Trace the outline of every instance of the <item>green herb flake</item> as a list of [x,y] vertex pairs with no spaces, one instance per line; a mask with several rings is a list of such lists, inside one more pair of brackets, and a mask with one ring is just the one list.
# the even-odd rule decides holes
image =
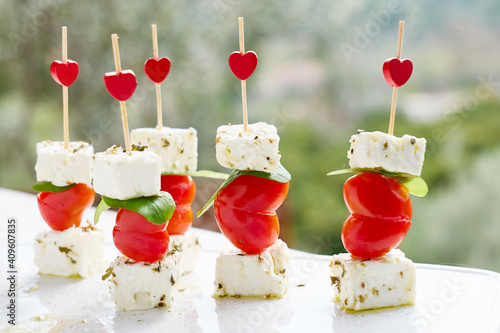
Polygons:
[[114,277],[117,275],[114,272],[112,267],[108,267],[105,272],[105,273],[102,277],[103,282],[105,280],[111,275]]
[[70,250],[72,249],[70,249],[66,247],[58,247],[59,251],[63,253],[67,254],[72,251]]

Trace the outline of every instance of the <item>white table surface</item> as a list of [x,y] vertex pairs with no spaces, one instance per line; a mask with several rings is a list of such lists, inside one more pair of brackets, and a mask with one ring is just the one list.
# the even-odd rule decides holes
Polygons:
[[[113,303],[110,299],[107,284],[99,275],[86,279],[70,279],[39,275],[33,261],[33,239],[38,232],[49,228],[39,216],[35,195],[0,188],[0,268],[0,329],[5,328],[11,332],[184,332],[393,332],[487,332],[500,333],[500,274],[484,270],[439,265],[417,264],[417,296],[416,305],[354,314],[342,312],[334,303],[329,270],[329,257],[294,251],[291,264],[290,287],[284,298],[267,300],[253,299],[212,299],[215,260],[220,250],[232,246],[221,234],[194,228],[199,234],[203,250],[196,272],[185,275],[181,281],[181,291],[174,295],[174,307],[167,309],[163,308],[144,311],[116,312]],[[16,326],[12,327],[7,323],[6,308],[9,301],[7,294],[7,221],[10,217],[17,219],[17,258],[18,270]],[[112,242],[111,230],[114,224],[114,212],[106,211],[97,227],[104,228],[106,237],[106,256],[111,262],[118,253]],[[94,215],[92,209],[85,213],[90,218]]]

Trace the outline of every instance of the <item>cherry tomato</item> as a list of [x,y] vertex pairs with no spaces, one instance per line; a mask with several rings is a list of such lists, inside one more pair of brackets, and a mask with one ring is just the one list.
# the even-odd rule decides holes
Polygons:
[[263,178],[247,175],[243,175],[238,177],[226,187],[219,192],[217,199],[219,202],[227,206],[233,207],[252,212],[271,212],[276,210],[284,201],[287,195],[289,187],[289,183],[283,183]]
[[392,178],[376,173],[360,173],[348,179],[345,184],[343,192],[345,202],[351,214],[355,214],[372,217],[389,218],[400,218],[411,219],[412,215],[412,206],[408,190],[398,182]]
[[73,226],[78,227],[81,222],[83,211],[91,206],[94,201],[95,195],[92,185],[86,184],[77,184],[69,189],[61,192],[51,193],[53,192],[40,192],[37,196],[37,200],[40,212],[42,217],[49,226],[54,230],[63,231]]
[[244,175],[237,178],[226,187],[219,192],[214,203],[214,209],[216,220],[221,231],[236,247],[245,252],[253,254],[262,252],[270,246],[278,239],[279,233],[279,222],[275,211],[282,203],[285,199],[288,192],[289,183],[281,183],[267,179],[248,175]]
[[408,219],[383,219],[353,214],[344,222],[341,235],[342,241],[346,249],[354,256],[362,258],[375,258],[383,255],[395,248],[401,243],[411,226],[411,221]]
[[119,209],[116,219],[116,223],[113,229],[113,240],[116,247],[121,253],[130,258],[137,261],[154,262],[162,258],[168,249],[169,241],[169,235],[167,231],[167,223],[159,225],[154,224],[148,221],[141,215],[132,211],[124,209]]
[[380,174],[372,173],[362,173],[348,179],[344,186],[344,200],[351,214],[344,224],[342,230],[342,240],[346,249],[354,256],[366,259],[382,256],[400,244],[406,235],[411,225],[412,207],[408,190],[394,179]]
[[161,190],[171,194],[176,203],[176,208],[173,215],[169,221],[167,229],[170,235],[181,235],[185,233],[192,224],[193,216],[191,204],[194,200],[196,190],[196,186],[191,176],[169,175],[163,175],[161,178]]

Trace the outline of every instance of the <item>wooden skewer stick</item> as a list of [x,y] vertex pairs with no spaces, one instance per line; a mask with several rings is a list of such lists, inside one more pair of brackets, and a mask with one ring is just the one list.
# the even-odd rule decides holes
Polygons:
[[[396,109],[397,95],[398,89],[397,85],[393,87],[392,98],[391,107],[390,120],[389,125],[388,134],[393,135]],[[404,21],[401,20],[399,23],[399,31],[398,38],[397,53],[396,58],[399,59],[401,58],[402,43],[403,39],[404,25]]]
[[[157,129],[160,130],[163,128],[162,113],[162,106],[161,87],[161,83],[156,83],[156,87],[157,107]],[[153,52],[154,58],[157,59],[159,58],[158,51],[157,27],[154,23],[153,23],[152,28]]]
[[[241,80],[242,103],[243,113],[243,123],[244,131],[247,132],[248,130],[248,118],[247,107],[246,84],[246,80]],[[239,23],[239,46],[240,52],[242,55],[245,53],[244,34],[244,22],[243,17],[239,17],[238,21]]]
[[[63,127],[64,143],[65,149],[70,150],[69,143],[69,127],[68,94],[68,87],[63,84]],[[62,59],[63,63],[67,64],[67,27],[63,25],[62,30]]]
[[[124,136],[126,149],[130,156],[132,152],[131,149],[129,133],[129,129],[126,109],[126,105],[125,101],[120,101],[120,106]],[[120,75],[121,71],[121,67],[120,56],[119,51],[118,38],[117,34],[112,34],[112,42],[115,67],[117,75]]]

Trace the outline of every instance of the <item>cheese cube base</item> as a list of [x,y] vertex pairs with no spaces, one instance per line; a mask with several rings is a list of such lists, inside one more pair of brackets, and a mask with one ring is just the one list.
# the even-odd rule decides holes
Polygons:
[[185,274],[194,271],[197,265],[199,258],[201,247],[198,238],[198,234],[192,230],[188,230],[184,235],[170,235],[169,249],[168,251],[176,250],[180,257],[179,261],[180,269],[181,274]]
[[246,254],[239,250],[227,250],[221,253],[216,262],[216,269],[214,285],[216,290],[213,296],[217,298],[228,297],[251,297],[268,298],[283,297],[287,290],[289,285],[288,280],[288,271],[289,251],[287,245],[282,240],[278,240],[271,247],[259,254]]
[[195,172],[197,168],[198,146],[197,131],[193,128],[184,129],[178,128],[172,128],[164,127],[160,130],[153,128],[144,128],[134,129],[131,133],[131,143],[140,146],[146,146],[148,151],[152,151],[159,155],[161,159],[161,174],[183,174]]
[[35,263],[38,267],[41,274],[53,275],[67,277],[79,277],[86,278],[94,274],[103,272],[106,267],[106,262],[104,258],[104,236],[102,230],[91,227],[72,227],[63,231],[58,231],[52,230],[39,233],[35,238],[34,245],[35,259]]
[[132,151],[131,155],[123,151],[122,147],[112,147],[105,151],[95,154],[95,163],[93,184],[95,192],[108,197],[121,200],[158,195],[160,191],[160,159],[157,154],[149,151]]
[[331,279],[334,290],[335,301],[339,303],[342,308],[357,311],[378,308],[414,304],[415,300],[416,272],[415,266],[411,260],[406,258],[403,252],[397,249],[395,249],[380,258],[365,260],[354,258],[348,253],[337,254],[333,256],[330,266],[332,273]]
[[231,169],[260,171],[267,172],[273,172],[278,168],[281,156],[279,150],[279,137],[275,126],[261,122],[253,124],[249,124],[247,133],[243,129],[243,125],[229,125],[221,126],[217,129],[216,144],[216,159],[221,166]]
[[37,181],[48,181],[57,186],[65,186],[78,183],[90,184],[92,180],[93,158],[94,151],[92,145],[82,141],[74,142],[69,142],[69,150],[65,149],[64,142],[45,141],[37,143],[36,147],[37,153],[37,161],[35,167]]
[[180,276],[179,267],[179,255],[175,252],[166,255],[159,261],[153,263],[137,262],[125,256],[121,256],[111,263],[102,280],[108,279],[110,288],[111,299],[115,302],[117,311],[123,311],[142,310],[160,307],[171,307],[173,300],[172,292],[176,289]]
[[408,135],[404,135],[400,138],[379,131],[369,132],[359,131],[358,134],[353,135],[350,140],[351,145],[346,157],[350,159],[349,164],[351,168],[381,168],[387,171],[394,172],[408,173],[413,175],[420,176],[423,165],[426,145],[426,140],[423,138],[418,138]]

